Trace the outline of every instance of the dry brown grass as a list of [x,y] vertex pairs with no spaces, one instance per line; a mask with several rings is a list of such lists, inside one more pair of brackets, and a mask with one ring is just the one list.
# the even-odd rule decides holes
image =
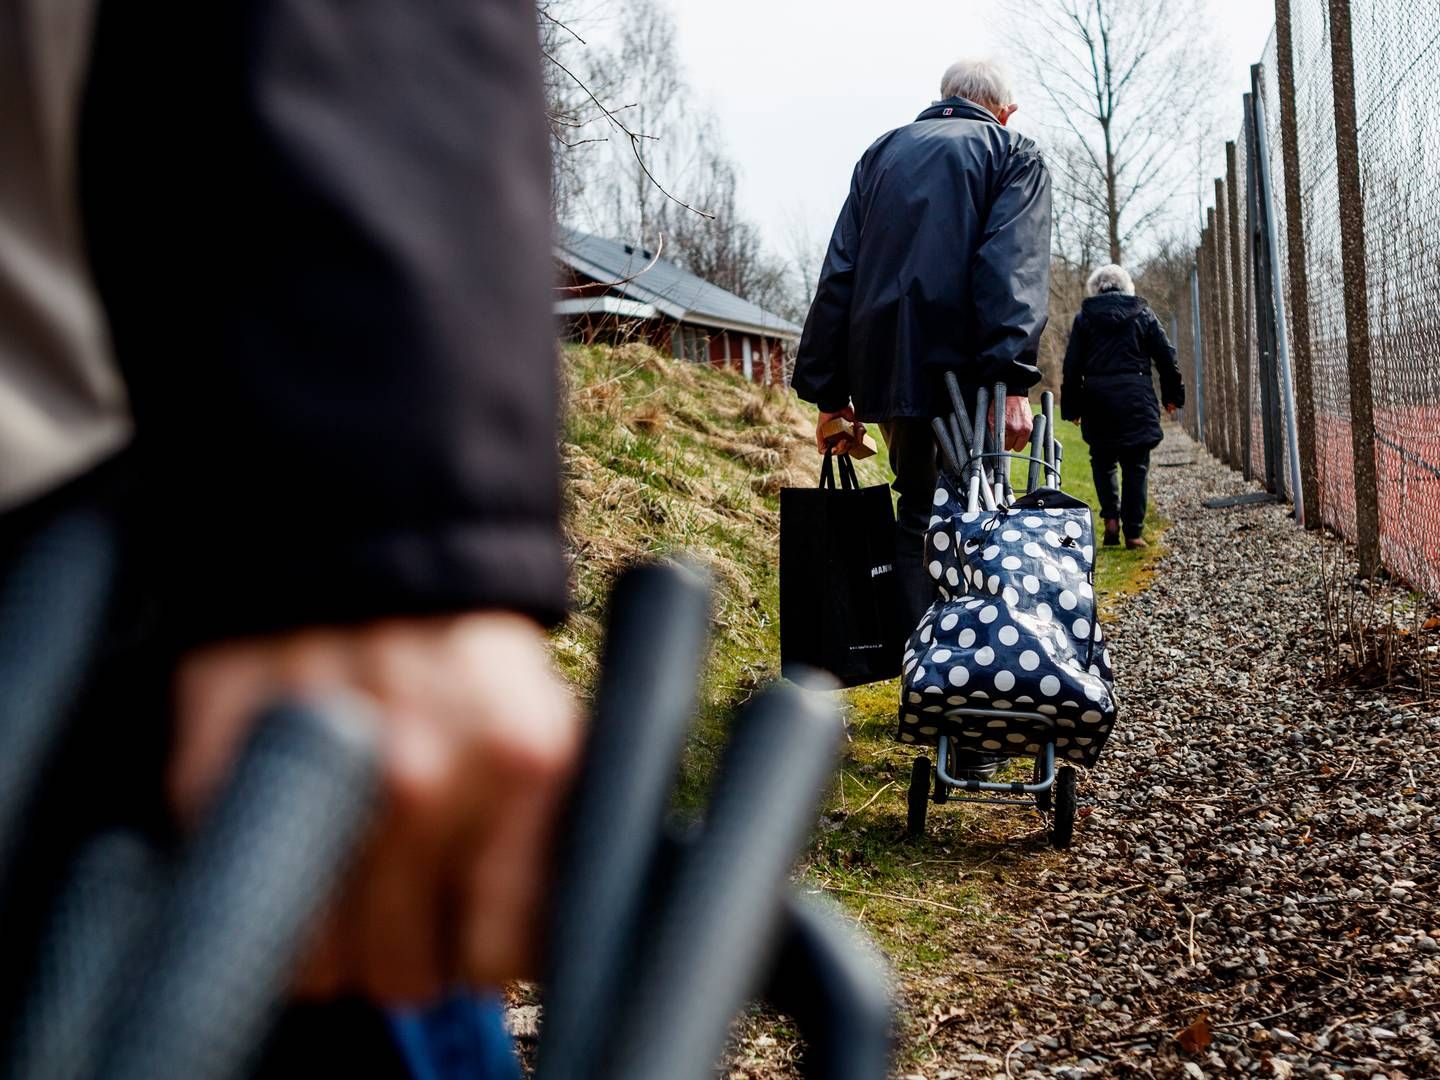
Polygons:
[[[641,346],[569,348],[563,354],[567,415],[563,450],[566,478],[566,529],[572,556],[576,616],[554,636],[555,652],[563,671],[584,692],[593,680],[605,599],[615,575],[639,560],[683,551],[708,567],[716,582],[714,607],[715,649],[688,773],[693,784],[703,783],[710,747],[720,742],[717,729],[733,705],[778,671],[778,568],[779,494],[786,487],[813,486],[817,477],[813,437],[814,412],[787,391],[750,384],[738,375],[672,359]],[[884,481],[879,467],[871,465],[871,483]]]

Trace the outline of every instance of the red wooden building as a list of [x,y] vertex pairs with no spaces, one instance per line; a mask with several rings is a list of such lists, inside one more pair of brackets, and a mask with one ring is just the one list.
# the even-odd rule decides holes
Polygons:
[[573,230],[560,229],[555,249],[561,277],[555,310],[566,339],[580,342],[642,340],[674,356],[738,371],[750,379],[768,384],[784,382],[785,361],[799,340],[802,328],[631,244],[607,240]]

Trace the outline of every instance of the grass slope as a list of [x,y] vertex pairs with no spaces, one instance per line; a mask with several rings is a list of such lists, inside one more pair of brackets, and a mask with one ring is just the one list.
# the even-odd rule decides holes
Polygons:
[[[687,552],[704,563],[715,577],[714,642],[696,730],[683,767],[681,802],[693,801],[705,784],[732,707],[778,675],[778,560],[779,492],[786,486],[813,486],[819,476],[813,445],[813,416],[787,391],[757,387],[737,375],[669,359],[644,346],[569,348],[564,357],[568,404],[562,447],[566,475],[567,531],[573,558],[574,616],[554,637],[554,652],[562,672],[583,694],[592,684],[598,661],[604,602],[616,573],[640,559]],[[859,471],[865,483],[887,482],[879,464],[866,461]]]
[[[703,792],[733,707],[778,674],[778,494],[784,486],[812,486],[817,478],[812,411],[786,392],[755,387],[739,377],[662,357],[646,347],[568,349],[568,406],[563,445],[567,476],[569,541],[574,554],[575,617],[553,639],[560,668],[583,694],[596,671],[603,601],[616,572],[640,558],[688,550],[709,566],[717,582],[713,651],[698,722],[683,767],[680,802],[695,805]],[[849,742],[803,872],[809,888],[834,894],[890,956],[906,997],[902,1055],[913,1062],[925,1058],[931,1009],[962,995],[1003,993],[1004,977],[955,968],[956,946],[996,936],[1011,917],[1002,884],[1009,869],[1023,860],[1052,860],[1033,812],[976,810],[956,804],[932,808],[930,837],[920,843],[904,840],[904,792],[913,753],[891,739],[899,687],[893,681],[844,693]],[[1161,546],[1143,552],[1100,549],[1096,583],[1103,602],[1141,586]],[[1095,505],[1087,450],[1074,425],[1062,424],[1067,490]],[[738,1064],[752,1076],[772,1075],[761,1048],[783,1040],[784,1031],[761,1017],[740,1042]],[[886,483],[890,478],[881,456],[860,464],[863,482]],[[1158,537],[1165,523],[1151,521],[1151,537]]]

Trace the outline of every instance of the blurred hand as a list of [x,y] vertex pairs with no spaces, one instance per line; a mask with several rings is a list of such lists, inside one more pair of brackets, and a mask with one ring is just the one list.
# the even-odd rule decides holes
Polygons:
[[305,997],[358,993],[384,1003],[416,1003],[433,999],[458,984],[489,986],[533,973],[554,831],[575,762],[579,731],[574,705],[550,668],[542,630],[518,614],[482,613],[458,616],[390,620],[358,628],[317,629],[211,646],[184,658],[176,674],[176,740],[169,778],[172,797],[183,820],[193,822],[222,785],[258,709],[285,692],[360,691],[379,705],[385,802],[350,878],[319,930],[297,987]]
[[1169,416],[1174,416],[1178,407],[1172,403],[1167,403],[1164,408]]
[[1005,420],[1005,451],[1018,451],[1028,445],[1033,429],[1033,412],[1027,396],[1009,396],[1006,401]]
[[[822,455],[829,449],[841,454],[848,453],[852,443],[859,443],[865,433],[864,425],[855,420],[853,408],[848,406],[837,412],[820,412],[817,423],[816,434],[817,449]],[[822,433],[825,427],[835,419],[842,419],[851,423],[851,431],[847,434],[834,435],[827,439]]]

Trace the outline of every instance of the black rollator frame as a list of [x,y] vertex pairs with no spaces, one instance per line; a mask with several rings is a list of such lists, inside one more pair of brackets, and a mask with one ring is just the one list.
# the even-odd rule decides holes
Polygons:
[[[886,980],[843,923],[790,891],[788,873],[808,833],[839,743],[839,719],[822,695],[791,685],[758,696],[737,722],[703,827],[684,839],[665,824],[670,790],[693,708],[709,618],[708,587],[696,572],[668,564],[633,570],[616,589],[595,717],[558,864],[538,1074],[544,1080],[575,1076],[656,1080],[711,1076],[734,1015],[757,990],[795,1018],[809,1042],[807,1075],[828,1080],[879,1080],[887,1071],[892,1010]],[[82,848],[48,910],[49,925],[0,1051],[0,1075],[16,1080],[227,1080],[251,1073],[285,995],[308,930],[347,868],[379,803],[380,781],[375,719],[359,700],[281,701],[266,711],[209,819],[177,855],[130,831],[96,836]],[[108,632],[109,610],[121,573],[113,524],[98,512],[57,518],[25,548],[0,585],[0,902],[26,873],[17,860],[36,795]]]

